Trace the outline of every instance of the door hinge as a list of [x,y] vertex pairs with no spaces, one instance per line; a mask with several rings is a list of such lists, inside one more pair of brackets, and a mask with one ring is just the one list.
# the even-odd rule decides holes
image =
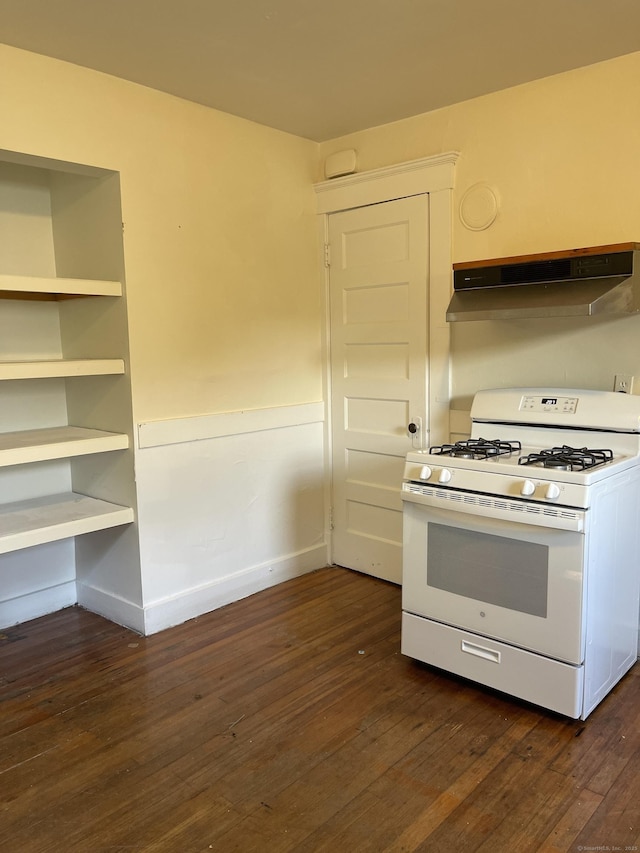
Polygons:
[[330,244],[325,242],[324,247],[324,264],[326,268],[330,267],[331,262],[330,257]]

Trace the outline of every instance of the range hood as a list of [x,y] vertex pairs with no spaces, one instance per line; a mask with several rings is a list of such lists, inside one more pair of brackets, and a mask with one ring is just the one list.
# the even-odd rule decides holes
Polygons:
[[508,258],[454,264],[454,292],[445,317],[449,322],[529,318],[566,317],[635,313],[640,311],[640,243],[619,244]]

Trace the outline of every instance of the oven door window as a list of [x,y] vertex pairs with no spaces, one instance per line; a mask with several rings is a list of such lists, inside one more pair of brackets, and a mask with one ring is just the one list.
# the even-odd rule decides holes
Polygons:
[[431,523],[428,528],[428,546],[429,560],[427,580],[428,586],[481,602],[496,605],[510,610],[545,618],[547,614],[549,548],[543,544],[518,541],[510,538]]

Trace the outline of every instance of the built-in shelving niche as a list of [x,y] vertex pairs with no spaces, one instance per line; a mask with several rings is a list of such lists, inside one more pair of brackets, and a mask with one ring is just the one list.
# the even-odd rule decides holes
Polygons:
[[133,435],[119,178],[118,173],[0,151],[0,628],[74,603],[103,602],[106,614],[118,620],[118,608],[122,603],[124,624],[130,622],[124,614],[142,606],[133,458]]

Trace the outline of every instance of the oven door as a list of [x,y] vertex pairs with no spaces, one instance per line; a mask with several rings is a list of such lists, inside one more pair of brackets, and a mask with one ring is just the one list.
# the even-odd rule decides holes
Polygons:
[[585,513],[581,510],[569,510],[565,519],[555,506],[553,515],[526,511],[526,502],[510,502],[485,496],[457,494],[424,488],[425,495],[404,495],[403,611],[495,639],[575,665],[584,661],[583,605],[584,591],[583,567],[585,563]]

